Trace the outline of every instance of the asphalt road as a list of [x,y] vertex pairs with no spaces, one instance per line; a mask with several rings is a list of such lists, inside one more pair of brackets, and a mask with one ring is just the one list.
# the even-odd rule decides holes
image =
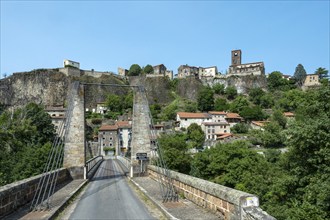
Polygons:
[[87,189],[82,196],[70,217],[70,219],[154,219],[149,213],[144,205],[136,196],[129,186],[119,165],[117,160],[113,159],[104,160],[100,166],[94,177],[89,184]]

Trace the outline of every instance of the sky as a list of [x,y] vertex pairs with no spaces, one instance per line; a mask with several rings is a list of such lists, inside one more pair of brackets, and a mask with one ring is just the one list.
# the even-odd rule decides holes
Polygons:
[[285,74],[293,75],[297,65],[302,64],[308,73],[314,73],[319,66],[329,70],[330,64],[330,25],[330,0],[316,1],[202,1],[16,1],[1,0],[1,42],[0,79],[6,74],[8,76],[15,72],[22,72],[42,68],[55,68],[62,67],[64,59],[80,62],[80,68],[85,70],[110,71],[117,73],[118,66],[129,69],[132,64],[138,64],[142,67],[148,64],[154,65],[163,64],[176,75],[179,66],[185,64],[204,67],[217,66],[219,72],[225,73],[231,63],[231,50],[242,49],[242,63],[246,63],[263,61],[267,72],[280,71]]

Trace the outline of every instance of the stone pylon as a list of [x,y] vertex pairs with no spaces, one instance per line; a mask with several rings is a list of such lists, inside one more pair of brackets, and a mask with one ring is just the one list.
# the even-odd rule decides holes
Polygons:
[[[80,179],[84,178],[85,154],[85,124],[84,93],[84,85],[79,85],[76,89],[72,83],[69,96],[66,116],[66,120],[70,122],[66,129],[68,129],[67,134],[65,138],[64,157],[63,162],[63,167],[68,169],[71,175],[75,179]],[[70,104],[70,97],[72,102]]]
[[130,77],[130,86],[140,86],[133,88],[134,92],[133,113],[132,130],[131,155],[131,167],[130,176],[132,177],[141,173],[141,168],[144,169],[149,161],[141,161],[137,160],[136,155],[138,153],[146,153],[149,158],[151,157],[151,153],[150,130],[150,123],[151,121],[149,113],[149,108],[145,91],[144,90],[142,82],[143,78],[141,77]]

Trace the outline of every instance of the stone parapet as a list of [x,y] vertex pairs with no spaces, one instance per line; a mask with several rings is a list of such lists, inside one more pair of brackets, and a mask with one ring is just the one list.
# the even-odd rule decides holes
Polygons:
[[[266,219],[275,219],[259,208],[259,200],[257,196],[227,187],[208,181],[173,171],[169,171],[175,187],[179,193],[184,195],[184,197],[202,207],[212,211],[225,219],[245,219],[248,215],[250,219],[262,219],[260,218],[255,218],[252,216],[262,216]],[[161,168],[150,165],[148,167],[148,173],[150,177],[158,181],[162,172],[160,172]]]
[[[0,220],[4,216],[8,215],[16,210],[20,207],[32,201],[35,193],[38,186],[39,181],[42,176],[42,174],[32,177],[19,181],[0,187]],[[71,179],[71,177],[67,169],[63,168],[56,170],[60,173],[58,175],[57,184],[62,183]],[[52,171],[46,175],[49,175],[57,171]]]

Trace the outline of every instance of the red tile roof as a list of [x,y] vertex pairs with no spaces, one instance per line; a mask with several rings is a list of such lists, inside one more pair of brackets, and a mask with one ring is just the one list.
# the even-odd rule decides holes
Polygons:
[[217,140],[219,140],[234,136],[233,134],[229,133],[220,133],[215,135],[217,135]]
[[294,117],[295,116],[294,113],[290,112],[285,112],[283,113],[285,117]]
[[100,131],[113,131],[118,129],[118,126],[116,125],[102,125],[99,130]]
[[270,122],[268,121],[251,121],[251,123],[260,127],[262,127],[266,125],[266,124]]
[[199,113],[183,112],[179,112],[176,114],[178,114],[180,118],[212,118],[210,117],[212,116],[207,113]]
[[237,113],[227,113],[226,118],[237,118],[242,119],[242,117]]
[[207,113],[214,115],[226,115],[227,113],[223,111],[210,111]]
[[131,128],[132,127],[129,121],[117,121],[116,124],[119,128]]

